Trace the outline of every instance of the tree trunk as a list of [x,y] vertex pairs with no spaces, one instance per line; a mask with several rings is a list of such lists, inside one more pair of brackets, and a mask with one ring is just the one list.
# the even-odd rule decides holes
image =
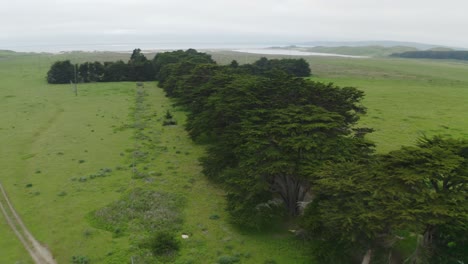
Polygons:
[[288,211],[291,216],[297,216],[299,212],[299,207],[298,203],[303,201],[306,195],[309,190],[308,183],[305,181],[297,180],[295,177],[286,175],[281,175],[275,177],[272,184],[272,191],[279,193],[283,200]]
[[370,264],[372,255],[372,250],[370,249],[369,248],[364,256],[362,261],[361,264]]
[[436,231],[434,226],[427,226],[425,231],[423,235],[423,245],[426,249],[427,248],[431,247],[433,240],[433,239],[435,232]]

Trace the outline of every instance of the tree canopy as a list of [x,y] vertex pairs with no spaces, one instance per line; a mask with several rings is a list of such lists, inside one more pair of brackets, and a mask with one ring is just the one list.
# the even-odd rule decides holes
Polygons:
[[300,219],[306,235],[313,241],[315,255],[324,263],[367,263],[383,261],[403,262],[402,256],[396,249],[402,238],[402,231],[414,234],[424,242],[414,246],[415,252],[408,260],[414,262],[452,263],[468,259],[462,248],[466,247],[467,203],[466,199],[467,155],[466,142],[438,137],[423,140],[417,145],[386,154],[375,154],[371,143],[364,136],[373,129],[358,127],[359,117],[367,112],[361,103],[364,93],[352,87],[341,87],[303,79],[301,74],[283,65],[303,64],[287,60],[270,60],[263,58],[252,64],[239,65],[236,61],[223,67],[210,60],[194,60],[190,58],[208,58],[201,54],[181,51],[159,56],[158,77],[160,85],[177,104],[188,110],[186,129],[195,141],[207,144],[206,155],[201,159],[205,175],[226,189],[227,207],[233,222],[243,226],[260,228],[280,219]]
[[[97,61],[93,62],[86,62],[81,64],[77,64],[77,81],[82,82],[108,82],[131,81],[151,81],[156,79],[156,73],[152,61],[147,59],[140,49],[135,49],[127,63],[120,60],[113,62],[106,62],[102,63]],[[74,67],[69,60],[66,61],[58,61],[53,64],[47,75],[47,81],[52,84],[69,83],[71,79],[74,82]]]
[[70,83],[70,81],[74,81],[74,65],[68,60],[64,60],[66,61],[58,61],[53,64],[47,74],[47,80],[49,83],[53,83],[60,84]]

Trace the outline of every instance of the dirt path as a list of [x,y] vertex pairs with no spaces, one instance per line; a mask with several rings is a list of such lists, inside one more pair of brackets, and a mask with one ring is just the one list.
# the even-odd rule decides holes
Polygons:
[[3,187],[0,182],[0,210],[4,216],[8,224],[30,255],[36,264],[56,264],[56,262],[49,250],[44,246],[42,245],[36,240],[25,226],[21,219],[16,212],[11,204],[5,191]]

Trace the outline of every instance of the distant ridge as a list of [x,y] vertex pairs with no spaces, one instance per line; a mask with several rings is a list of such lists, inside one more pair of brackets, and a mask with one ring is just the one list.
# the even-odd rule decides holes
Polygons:
[[300,46],[311,46],[334,47],[340,47],[344,46],[353,47],[372,46],[393,47],[399,46],[402,47],[410,47],[415,48],[421,50],[425,50],[437,48],[449,48],[451,49],[466,50],[462,48],[452,47],[441,45],[429,44],[413,42],[388,41],[347,41],[343,42],[331,41],[311,41],[309,42],[295,43],[295,45]]

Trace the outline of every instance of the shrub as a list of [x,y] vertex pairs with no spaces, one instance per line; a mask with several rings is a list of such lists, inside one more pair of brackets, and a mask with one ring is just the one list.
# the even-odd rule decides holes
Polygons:
[[210,216],[209,219],[214,220],[216,220],[220,218],[220,216],[216,214],[214,214]]
[[167,232],[159,232],[155,234],[149,239],[147,246],[155,256],[172,255],[179,250],[180,247],[180,243],[171,233]]
[[222,264],[227,264],[236,263],[240,262],[240,261],[239,257],[234,256],[230,256],[227,255],[223,256],[222,256],[219,258],[217,263]]
[[90,262],[89,258],[85,256],[72,256],[72,258],[71,263],[74,264],[89,264]]
[[177,121],[176,121],[172,119],[167,119],[169,120],[165,120],[163,123],[163,126],[166,126],[177,125]]
[[173,116],[169,110],[168,109],[165,115],[165,118],[168,119],[172,119],[173,117]]

